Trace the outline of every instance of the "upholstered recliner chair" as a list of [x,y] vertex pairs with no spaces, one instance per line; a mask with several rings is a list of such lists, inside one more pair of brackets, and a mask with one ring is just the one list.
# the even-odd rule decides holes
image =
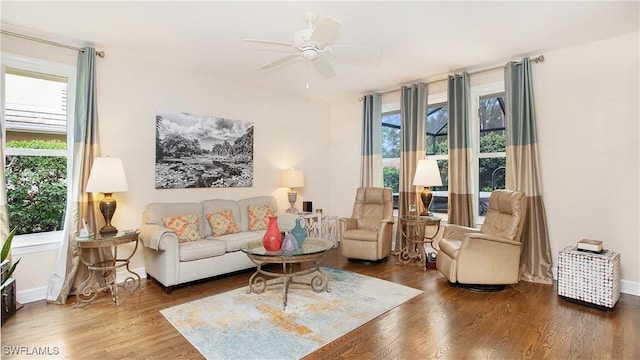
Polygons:
[[439,249],[437,256],[436,267],[450,282],[471,285],[485,285],[478,288],[489,290],[498,290],[508,284],[519,283],[519,267],[521,248],[521,237],[526,210],[526,198],[523,192],[508,190],[496,190],[491,193],[484,223],[480,229],[469,228],[456,225],[447,225],[444,230],[443,237],[439,244]]
[[390,188],[364,187],[357,189],[355,201],[351,218],[340,218],[340,244],[341,254],[348,259],[356,259],[374,261],[385,259],[391,253],[393,224],[393,203],[392,192]]

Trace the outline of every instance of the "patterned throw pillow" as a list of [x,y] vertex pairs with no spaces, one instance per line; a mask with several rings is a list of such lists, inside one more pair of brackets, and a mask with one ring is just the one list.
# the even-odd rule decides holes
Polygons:
[[232,210],[225,210],[212,214],[206,214],[206,217],[211,227],[213,236],[220,236],[220,235],[237,233],[240,231],[238,227],[235,223],[233,219]]
[[249,229],[250,231],[265,230],[267,229],[269,221],[269,217],[273,215],[272,211],[270,207],[266,205],[248,205]]
[[167,217],[163,217],[163,223],[167,229],[174,231],[177,234],[179,242],[195,241],[200,239],[198,218],[197,215],[190,214],[192,215],[177,216]]

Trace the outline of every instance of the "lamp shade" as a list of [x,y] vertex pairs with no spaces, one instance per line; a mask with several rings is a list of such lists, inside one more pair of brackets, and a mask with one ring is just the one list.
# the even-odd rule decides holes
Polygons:
[[304,187],[304,175],[302,170],[288,169],[287,170],[283,170],[281,174],[280,185],[284,187],[295,188]]
[[436,160],[429,159],[419,160],[413,182],[413,186],[423,186],[427,187],[432,186],[442,186],[442,181],[437,162]]
[[94,159],[85,191],[88,192],[98,192],[107,193],[124,192],[128,191],[128,186],[122,162],[120,158],[104,157],[98,157]]

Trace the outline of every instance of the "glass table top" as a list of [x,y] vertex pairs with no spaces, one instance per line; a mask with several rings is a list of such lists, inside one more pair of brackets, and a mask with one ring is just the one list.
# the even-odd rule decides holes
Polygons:
[[269,251],[265,249],[261,240],[252,241],[246,245],[241,247],[240,250],[248,254],[253,255],[268,256],[279,257],[286,256],[291,257],[315,254],[325,252],[333,248],[333,243],[323,239],[307,237],[303,242],[302,247],[291,251],[280,250],[276,251]]

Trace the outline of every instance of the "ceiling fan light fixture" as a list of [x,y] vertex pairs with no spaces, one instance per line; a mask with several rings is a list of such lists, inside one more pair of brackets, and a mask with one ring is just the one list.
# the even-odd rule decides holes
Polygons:
[[312,60],[316,58],[320,55],[318,51],[318,50],[313,47],[307,47],[302,49],[302,53],[303,57],[309,60]]

